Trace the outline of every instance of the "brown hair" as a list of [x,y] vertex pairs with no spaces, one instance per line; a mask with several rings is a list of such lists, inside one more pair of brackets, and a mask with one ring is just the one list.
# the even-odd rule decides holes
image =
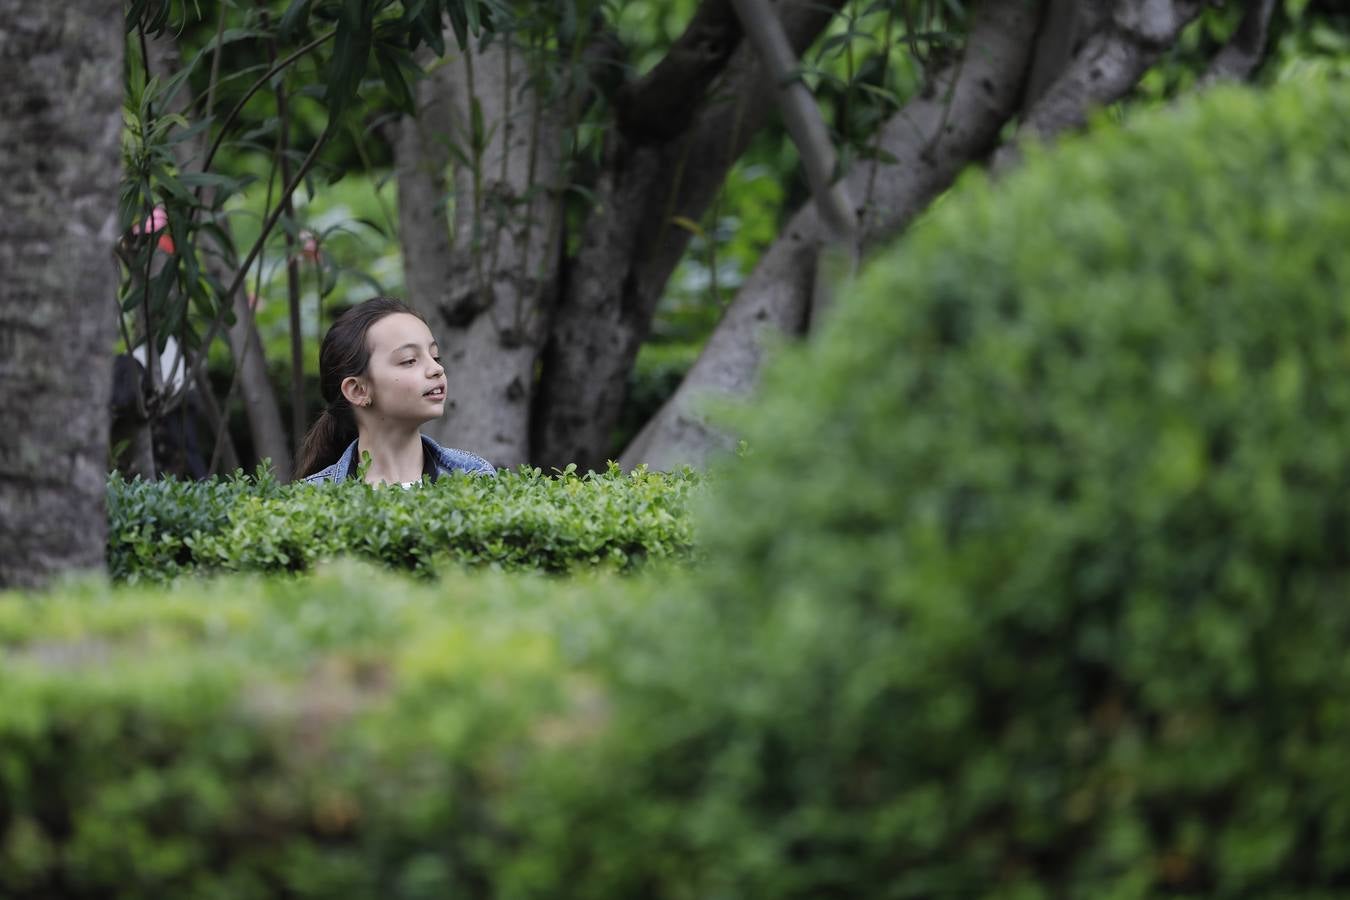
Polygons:
[[366,336],[369,328],[386,316],[397,313],[407,313],[426,321],[422,315],[401,301],[390,297],[375,297],[348,309],[337,318],[326,334],[321,345],[319,364],[321,393],[326,407],[305,436],[299,455],[295,478],[300,479],[312,474],[333,463],[358,434],[353,410],[341,391],[342,382],[349,377],[358,377],[365,373],[371,356]]

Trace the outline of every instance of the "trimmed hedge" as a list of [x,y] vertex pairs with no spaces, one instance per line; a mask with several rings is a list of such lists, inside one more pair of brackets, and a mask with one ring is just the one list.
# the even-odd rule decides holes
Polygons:
[[448,477],[410,489],[377,489],[358,481],[321,485],[279,485],[265,468],[253,475],[200,481],[126,481],[115,473],[108,483],[109,567],[114,579],[162,581],[187,573],[306,570],[319,560],[350,554],[429,576],[447,564],[565,572],[584,565],[629,570],[650,559],[687,559],[694,550],[687,504],[700,479],[691,469],[675,475],[638,470],[625,476],[613,465],[604,473],[577,474],[572,466],[555,478],[531,468],[500,472],[498,478]]
[[818,342],[782,354],[765,375],[762,398],[741,416],[752,455],[712,483],[698,538],[708,557],[698,571],[566,580],[483,574],[417,584],[344,565],[305,579],[240,578],[168,589],[75,586],[47,596],[0,598],[0,892],[8,897],[854,897],[1340,897],[1350,882],[1350,551],[1350,297],[1350,93],[1304,83],[1261,95],[1226,89],[1031,157],[995,188],[969,178],[843,299]]

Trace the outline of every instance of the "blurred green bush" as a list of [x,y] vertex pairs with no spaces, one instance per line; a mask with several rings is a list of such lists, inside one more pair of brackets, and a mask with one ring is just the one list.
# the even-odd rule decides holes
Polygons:
[[581,676],[563,674],[571,660],[587,654],[608,581],[483,573],[471,580],[454,573],[433,587],[347,560],[305,579],[254,576],[113,589],[88,582],[48,596],[0,596],[0,893],[6,900],[92,897],[263,900],[279,897],[429,898],[482,892],[504,860],[512,798],[532,749],[582,741],[585,716],[604,721],[603,697]]
[[1350,881],[1350,513],[1350,297],[1350,93],[1303,83],[1262,95],[1226,89],[1038,154],[994,188],[971,177],[866,273],[813,344],[783,353],[766,373],[761,397],[738,417],[752,452],[712,482],[698,534],[707,557],[695,572],[664,568],[633,579],[483,575],[416,584],[343,566],[306,579],[249,579],[114,591],[88,583],[45,595],[0,597],[0,892],[9,897],[1094,897],[1340,897]]
[[[1350,94],[1345,85],[1305,83],[1262,94],[1223,89],[1038,154],[995,186],[971,176],[870,269],[817,341],[776,361],[747,420],[750,463],[717,480],[715,525],[699,536],[718,552],[705,589],[723,612],[730,661],[710,680],[738,686],[700,728],[685,720],[678,791],[663,792],[673,824],[660,840],[713,855],[724,877],[693,892],[762,896],[1241,897],[1343,896],[1350,872],[1350,451]],[[660,670],[667,710],[707,707],[702,683],[674,666]],[[614,827],[629,843],[653,802],[646,801]],[[729,812],[675,820],[675,809]]]
[[449,477],[408,490],[376,489],[357,481],[323,485],[279,485],[268,470],[260,467],[255,475],[196,481],[127,481],[115,473],[108,484],[109,537],[108,560],[112,578],[129,582],[166,580],[185,574],[243,571],[301,571],[324,559],[350,554],[431,576],[447,563],[560,573],[591,565],[630,570],[652,559],[685,560],[693,553],[693,534],[686,506],[701,477],[691,470],[670,474],[639,470],[626,475],[613,466],[603,473],[545,475],[540,469],[503,470],[496,479]]

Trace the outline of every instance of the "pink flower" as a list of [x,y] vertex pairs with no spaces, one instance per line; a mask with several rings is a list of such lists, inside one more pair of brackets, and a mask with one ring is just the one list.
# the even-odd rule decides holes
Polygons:
[[318,240],[316,236],[312,231],[306,230],[301,230],[299,236],[301,247],[300,252],[301,256],[312,262],[317,262],[320,256],[320,252]]
[[132,234],[154,234],[165,228],[168,223],[167,211],[163,205],[156,205],[143,224],[132,225]]
[[133,234],[143,234],[151,235],[164,231],[160,236],[156,245],[161,251],[171,254],[175,252],[175,245],[169,233],[165,230],[168,224],[167,211],[163,205],[156,205],[143,223],[134,224],[131,229]]

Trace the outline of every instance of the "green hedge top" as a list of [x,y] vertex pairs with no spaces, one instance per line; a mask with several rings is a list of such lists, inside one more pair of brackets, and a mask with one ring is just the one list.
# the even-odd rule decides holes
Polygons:
[[357,480],[327,485],[280,485],[263,470],[252,479],[241,476],[197,482],[128,482],[115,474],[109,481],[109,568],[114,578],[127,581],[162,580],[187,572],[230,571],[298,571],[321,559],[351,554],[427,574],[446,562],[563,573],[577,566],[602,565],[626,570],[648,559],[686,558],[694,544],[686,505],[700,478],[690,470],[672,475],[638,470],[626,476],[613,466],[606,472],[579,476],[571,468],[556,478],[530,468],[501,472],[497,478],[447,477],[409,489],[375,488]]

